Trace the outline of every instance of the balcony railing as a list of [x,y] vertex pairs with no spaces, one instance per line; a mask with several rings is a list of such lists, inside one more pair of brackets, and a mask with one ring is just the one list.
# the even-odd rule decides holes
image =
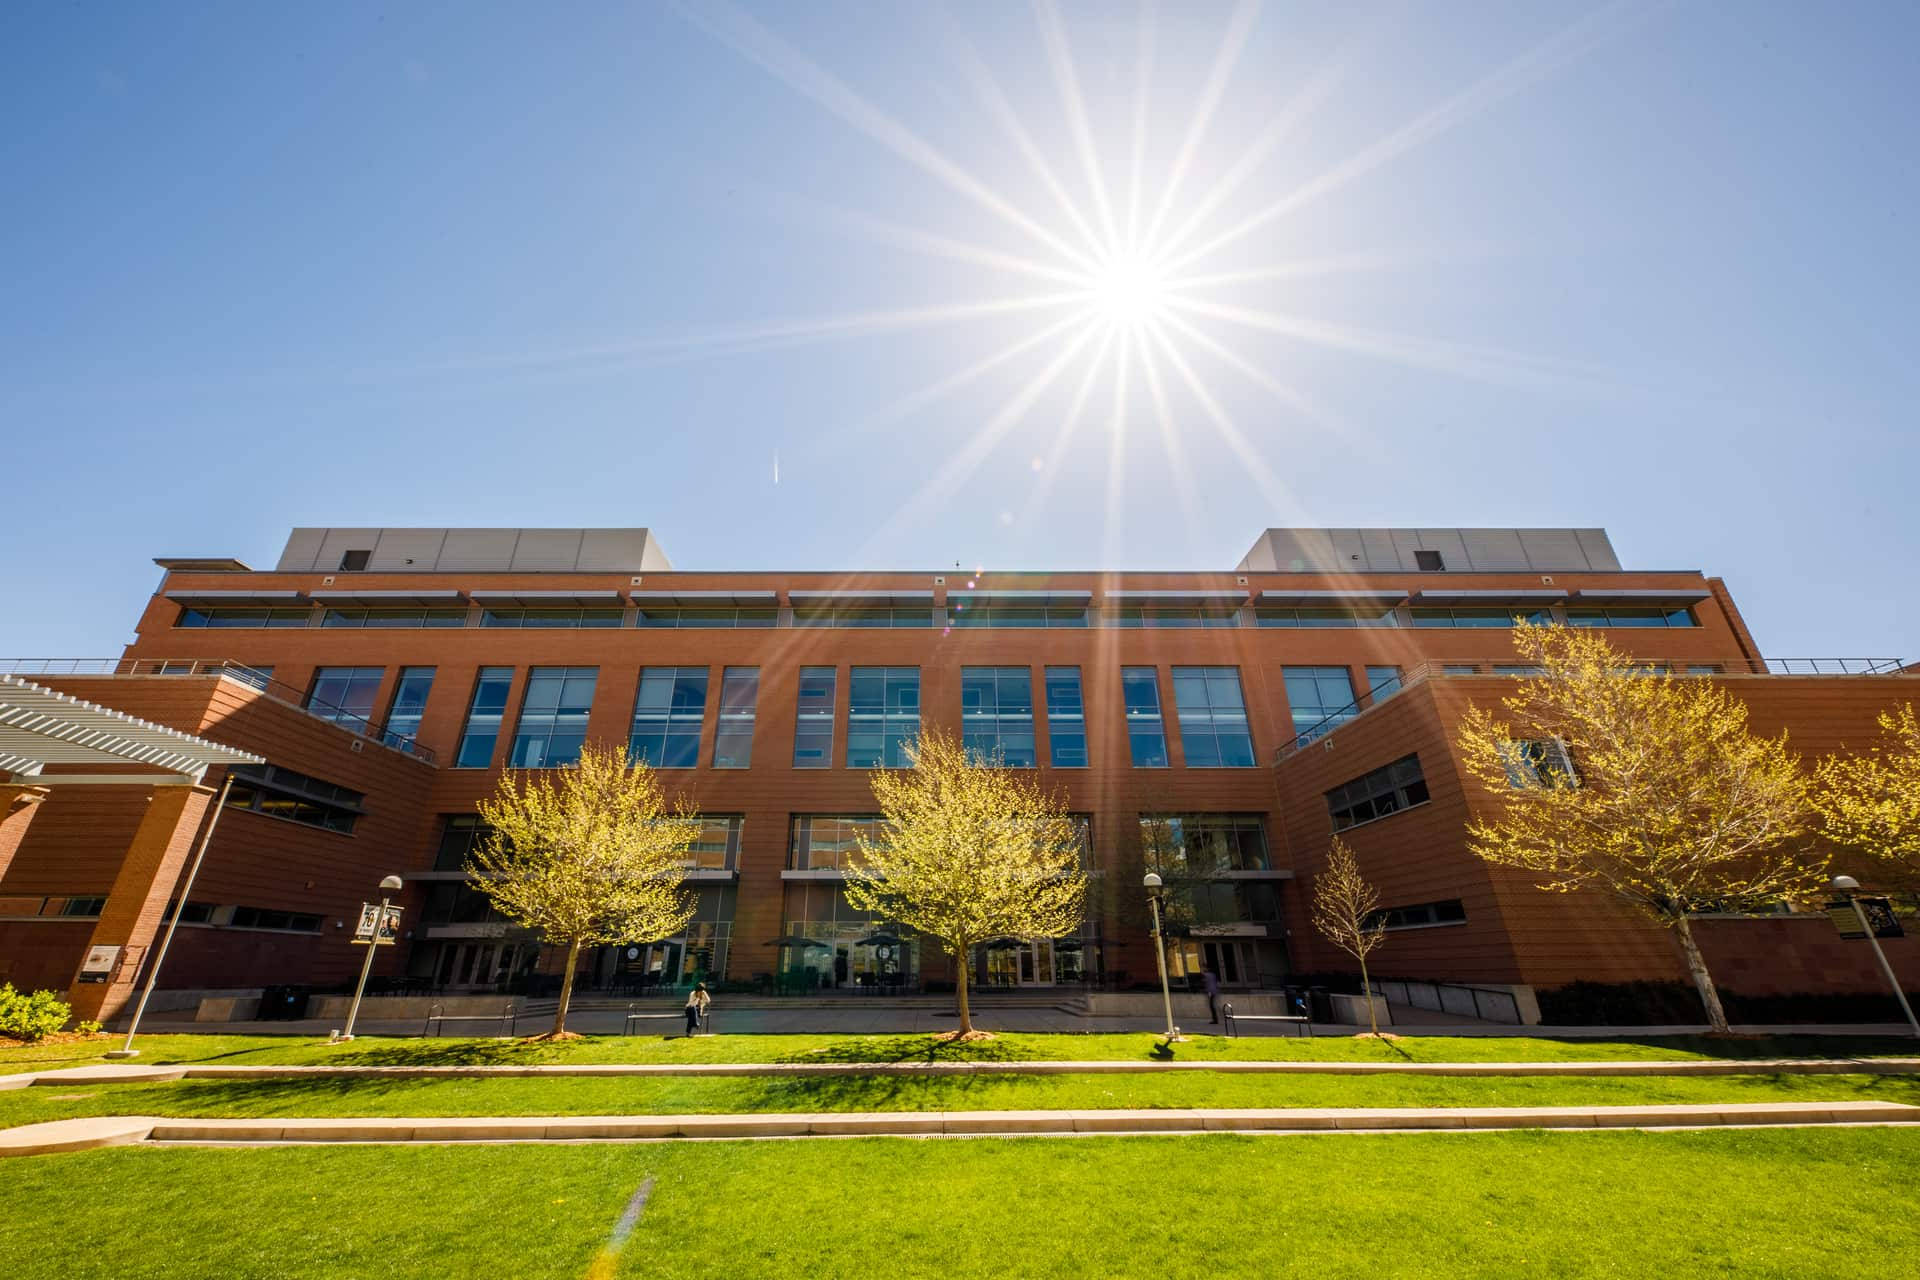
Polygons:
[[[1901,658],[1854,658],[1666,659],[1636,657],[1626,673],[1654,672],[1693,678],[1791,676],[1872,677],[1920,677],[1920,663],[1912,664]],[[1515,670],[1523,664],[1430,661],[1404,669],[1398,682],[1381,691],[1369,691],[1310,725],[1274,752],[1275,763],[1287,758],[1381,702],[1385,702],[1411,686],[1431,678],[1457,678],[1492,675],[1520,679],[1534,672]]]
[[245,684],[280,702],[388,748],[431,764],[437,763],[437,753],[407,735],[379,731],[369,718],[322,698],[309,696],[297,687],[280,682],[262,671],[231,660],[127,658],[29,658],[0,660],[0,673],[31,679],[35,677],[86,676],[217,675]]

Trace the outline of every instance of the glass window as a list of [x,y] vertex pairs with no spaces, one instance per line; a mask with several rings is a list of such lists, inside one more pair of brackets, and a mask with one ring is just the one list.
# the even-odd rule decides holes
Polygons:
[[513,674],[512,667],[484,667],[478,673],[455,764],[455,768],[487,768],[491,765],[502,722]]
[[1512,740],[1501,745],[1501,757],[1510,785],[1517,789],[1564,789],[1580,785],[1566,742],[1558,738]]
[[1468,663],[1454,663],[1452,664],[1443,664],[1442,669],[1444,676],[1470,676],[1479,674],[1478,664]]
[[1380,928],[1388,931],[1463,923],[1467,920],[1463,904],[1459,899],[1380,909],[1369,914],[1365,923],[1370,928]]
[[1132,605],[1115,603],[1104,605],[1101,612],[1102,626],[1130,629],[1170,629],[1227,628],[1239,626],[1239,605],[1225,603],[1214,605]]
[[744,769],[750,767],[753,735],[756,715],[759,669],[755,667],[731,667],[724,668],[712,767]]
[[1122,672],[1123,698],[1129,738],[1131,762],[1134,767],[1163,768],[1169,766],[1155,667],[1128,667]]
[[1271,869],[1264,820],[1259,814],[1199,813],[1162,815],[1140,814],[1141,842],[1156,870],[1191,876],[1200,876],[1235,871],[1261,871]]
[[807,628],[911,629],[932,627],[932,606],[929,602],[921,605],[891,607],[859,605],[817,606],[803,605],[795,607],[793,626]]
[[1037,766],[1030,667],[969,667],[962,670],[962,720],[964,748],[975,763],[999,763],[1012,768],[1031,768]]
[[886,820],[880,815],[795,814],[791,821],[788,867],[794,870],[843,870],[852,864],[858,853],[857,836],[864,836],[869,844],[878,844]]
[[846,762],[848,768],[904,768],[909,766],[905,746],[916,739],[919,731],[919,669],[915,667],[854,667],[850,674],[850,707]]
[[1697,626],[1697,621],[1690,608],[1631,607],[1617,606],[1599,607],[1567,607],[1566,614],[1568,626],[1586,628],[1685,628]]
[[827,768],[831,766],[836,698],[836,670],[832,667],[802,667],[798,686],[793,764],[794,768]]
[[1384,665],[1369,665],[1366,669],[1370,697],[1372,702],[1377,703],[1384,700],[1400,690],[1402,686],[1402,672],[1398,666]]
[[616,608],[590,608],[571,607],[547,609],[483,609],[480,626],[488,628],[563,629],[594,628],[616,628],[622,625],[623,610]]
[[465,608],[329,609],[324,612],[322,627],[359,629],[464,628],[468,614]]
[[1293,609],[1270,607],[1256,607],[1255,614],[1259,627],[1318,629],[1351,628],[1390,628],[1398,626],[1398,617],[1394,608],[1340,609]]
[[733,870],[736,866],[744,820],[742,815],[703,815],[693,820],[699,826],[699,833],[689,849],[686,866],[695,870]]
[[636,626],[649,629],[762,629],[776,627],[778,612],[773,606],[743,608],[723,606],[690,608],[668,607],[641,607],[636,616]]
[[1255,762],[1239,670],[1235,667],[1173,667],[1172,673],[1177,715],[1187,767],[1252,767]]
[[1051,765],[1056,768],[1085,768],[1089,764],[1081,674],[1079,667],[1047,667],[1044,673]]
[[1492,668],[1492,674],[1499,676],[1505,676],[1519,678],[1529,678],[1545,676],[1545,668],[1537,665],[1521,664],[1494,664]]
[[644,761],[656,768],[691,768],[697,765],[710,672],[704,667],[644,668],[636,699],[629,742],[629,758],[635,762]]
[[229,770],[233,783],[227,795],[226,806],[251,811],[345,834],[350,833],[363,810],[363,794],[274,765],[240,765]]
[[1383,817],[1429,800],[1428,789],[1416,754],[1405,757],[1328,792],[1326,797],[1334,829],[1338,831]]
[[1473,608],[1469,609],[1415,608],[1410,610],[1413,626],[1421,628],[1464,629],[1498,629],[1509,630],[1517,623],[1523,622],[1529,625],[1547,625],[1552,619],[1545,609],[1529,610],[1522,608]]
[[433,867],[437,871],[463,871],[471,855],[491,835],[491,830],[476,813],[446,815]]
[[971,606],[957,600],[949,606],[949,624],[956,628],[978,629],[1059,628],[1086,628],[1088,611],[1086,606],[1026,606],[992,605]]
[[534,667],[530,671],[509,759],[509,767],[525,769],[562,767],[576,763],[586,735],[589,713],[597,681],[597,667]]
[[308,626],[313,612],[310,608],[219,608],[183,609],[175,625],[184,628],[295,628]]
[[409,751],[414,747],[435,672],[434,667],[406,667],[401,670],[387,718],[383,738],[386,745]]
[[385,668],[324,667],[317,670],[307,700],[307,708],[312,714],[358,733],[366,733],[370,727],[375,699]]
[[1296,742],[1304,743],[1324,734],[1359,713],[1348,669],[1342,666],[1300,667],[1289,666],[1282,669]]

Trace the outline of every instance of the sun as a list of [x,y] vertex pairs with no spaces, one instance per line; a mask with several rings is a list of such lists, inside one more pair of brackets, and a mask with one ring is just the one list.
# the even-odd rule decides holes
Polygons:
[[1096,316],[1116,326],[1131,328],[1146,326],[1163,317],[1169,309],[1172,293],[1170,278],[1149,256],[1120,250],[1107,257],[1089,277],[1089,298]]

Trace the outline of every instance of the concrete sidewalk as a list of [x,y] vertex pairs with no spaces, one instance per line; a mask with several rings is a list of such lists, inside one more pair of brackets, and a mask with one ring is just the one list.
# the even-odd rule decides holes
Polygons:
[[179,1119],[152,1117],[94,1117],[46,1122],[0,1131],[0,1156],[39,1155],[137,1143],[274,1146],[334,1143],[528,1143],[893,1136],[938,1137],[1255,1133],[1286,1134],[1454,1132],[1523,1129],[1581,1130],[1789,1125],[1920,1125],[1920,1107],[1878,1101],[1600,1107],[1225,1109],[921,1112],[568,1117]]

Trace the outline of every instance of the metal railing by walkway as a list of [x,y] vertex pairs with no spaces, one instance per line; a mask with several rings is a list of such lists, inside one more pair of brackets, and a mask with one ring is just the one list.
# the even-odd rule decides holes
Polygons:
[[0,673],[23,677],[197,675],[223,676],[257,689],[272,699],[386,747],[430,764],[437,763],[437,754],[408,735],[379,731],[370,718],[273,678],[270,673],[232,660],[141,658],[0,658]]

